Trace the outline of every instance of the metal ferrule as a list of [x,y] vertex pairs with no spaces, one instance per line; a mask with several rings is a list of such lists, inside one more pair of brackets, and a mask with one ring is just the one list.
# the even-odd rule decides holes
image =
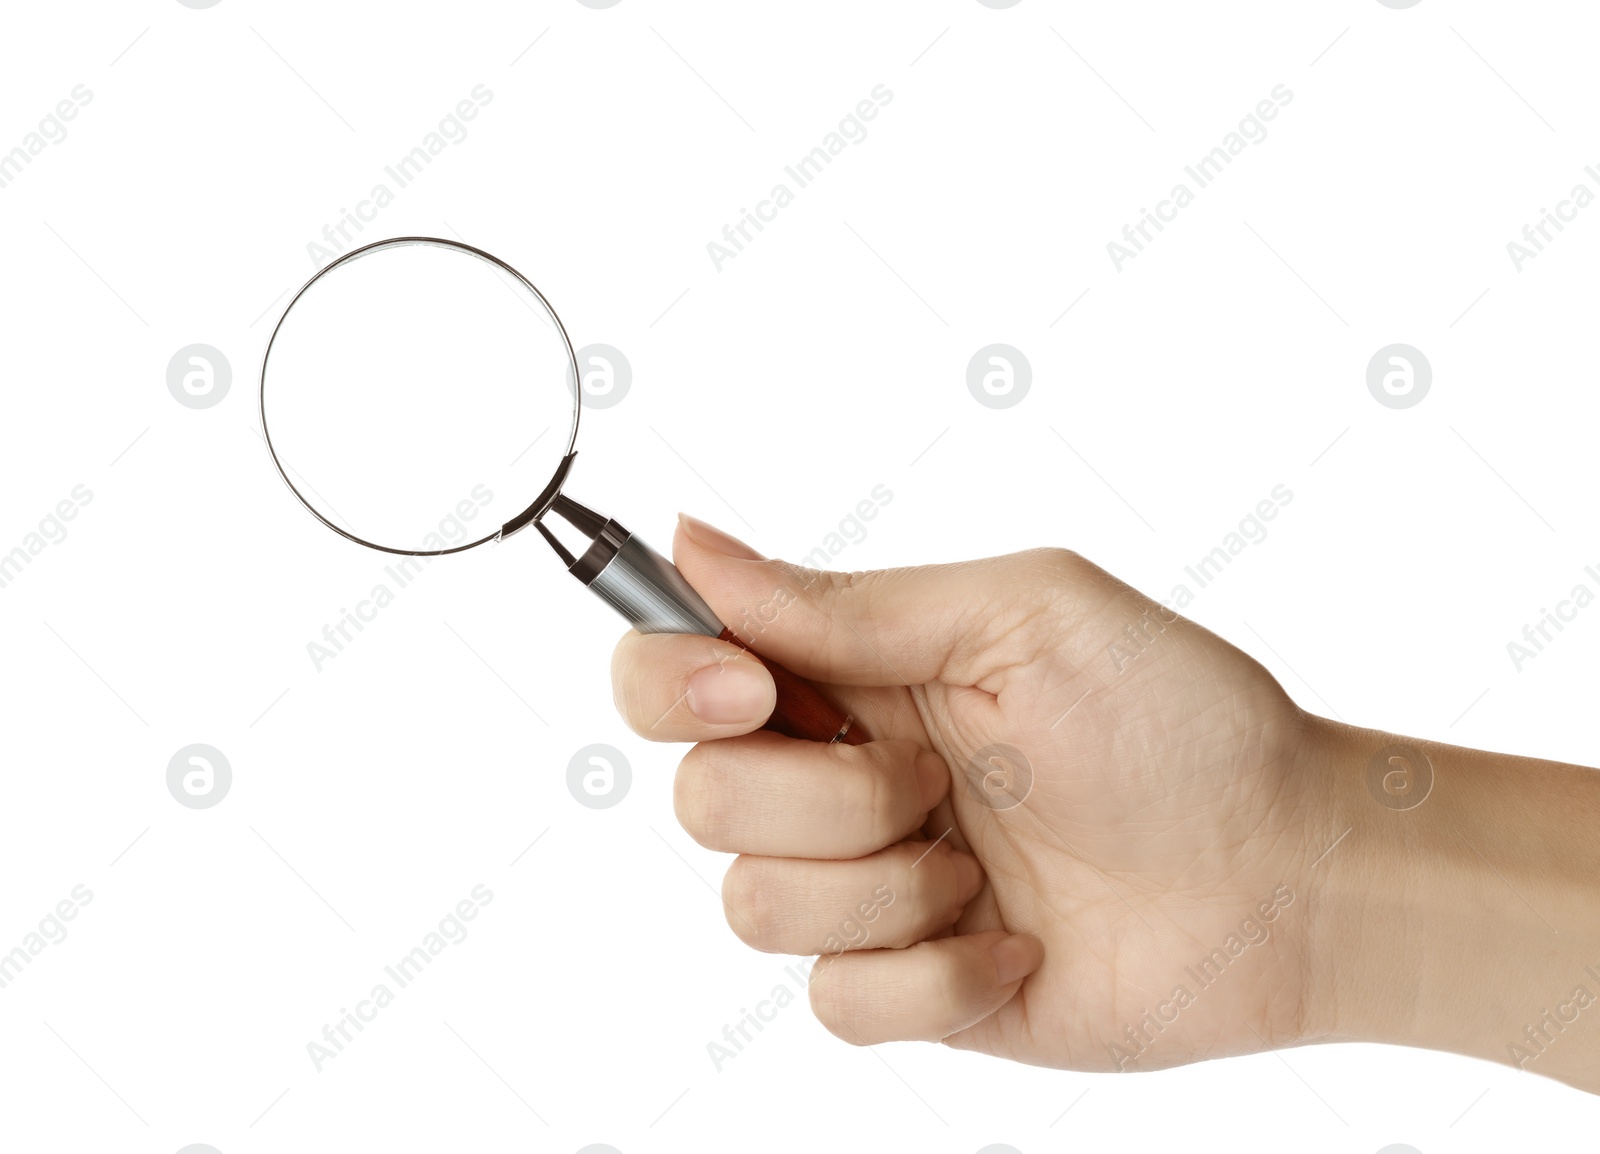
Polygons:
[[642,633],[697,633],[712,637],[720,636],[724,628],[718,617],[678,571],[675,566],[615,521],[607,521],[588,549],[575,562],[570,571]]

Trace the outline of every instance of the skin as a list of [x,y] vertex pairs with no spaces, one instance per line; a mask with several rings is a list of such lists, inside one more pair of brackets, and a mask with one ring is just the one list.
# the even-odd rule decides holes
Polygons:
[[[757,651],[815,682],[874,739],[863,746],[798,741],[760,730],[775,704],[771,676],[748,652],[712,638],[628,633],[613,656],[614,698],[627,723],[649,740],[696,743],[678,768],[674,803],[683,828],[706,848],[737,854],[722,888],[730,928],[758,950],[820,955],[809,994],[826,1028],[853,1044],[923,1039],[1043,1066],[1088,1070],[1143,1070],[1318,1041],[1389,1041],[1477,1055],[1600,1089],[1600,924],[1591,881],[1600,867],[1598,778],[1590,769],[1459,749],[1336,724],[1301,710],[1254,659],[1067,550],[1044,549],[968,563],[852,574],[823,573],[768,559],[705,523],[682,517],[673,548],[681,572]],[[1368,763],[1397,742],[1403,750],[1370,780]]]

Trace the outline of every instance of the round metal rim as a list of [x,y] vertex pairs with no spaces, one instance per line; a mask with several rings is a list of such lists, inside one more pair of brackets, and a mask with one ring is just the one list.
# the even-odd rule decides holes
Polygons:
[[[273,346],[283,323],[299,300],[314,284],[336,268],[367,255],[390,248],[425,245],[455,250],[477,258],[509,274],[538,299],[554,323],[567,351],[572,382],[579,381],[579,374],[574,348],[562,321],[543,293],[516,269],[494,255],[463,242],[434,237],[406,236],[377,241],[357,248],[331,262],[316,273],[297,291],[280,316],[269,339],[263,356],[258,391],[258,405],[264,440],[279,475],[294,496],[316,519],[339,535],[362,546],[387,553],[411,556],[440,556],[456,553],[499,539],[503,528],[472,542],[437,550],[401,549],[367,540],[336,524],[311,503],[290,478],[289,471],[273,444],[267,419],[265,393],[267,370]],[[523,523],[540,518],[560,492],[560,484],[551,483],[535,504],[511,520]],[[572,420],[562,465],[572,456],[581,414],[581,390],[574,387]]]

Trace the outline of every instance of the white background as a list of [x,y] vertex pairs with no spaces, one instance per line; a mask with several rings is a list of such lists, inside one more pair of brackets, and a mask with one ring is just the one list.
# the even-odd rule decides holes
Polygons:
[[[879,483],[894,497],[837,566],[858,569],[1068,545],[1161,598],[1278,483],[1294,500],[1187,612],[1263,660],[1308,709],[1405,733],[1592,764],[1597,609],[1518,672],[1505,647],[1600,560],[1592,523],[1595,208],[1518,273],[1505,248],[1600,161],[1591,13],[1579,3],[1121,5],[810,5],[328,4],[146,1],[6,8],[0,151],[18,144],[79,83],[93,99],[0,193],[5,368],[0,440],[0,552],[19,545],[77,484],[94,499],[0,594],[5,678],[0,948],[10,949],[80,883],[94,900],[0,995],[0,1145],[33,1151],[499,1150],[699,1150],[1172,1148],[1499,1151],[1531,1134],[1594,1129],[1594,1100],[1536,1076],[1456,1057],[1367,1046],[1314,1047],[1128,1078],[1039,1070],[924,1045],[843,1046],[797,1002],[719,1073],[705,1045],[783,980],[785,960],[742,948],[713,896],[726,863],[677,829],[669,798],[678,749],[644,744],[612,712],[607,666],[621,622],[576,586],[533,535],[435,563],[319,674],[305,646],[381,578],[384,561],[319,527],[284,491],[254,431],[253,376],[284,297],[318,267],[306,248],[480,83],[493,102],[361,235],[456,234],[516,264],[551,296],[576,341],[623,349],[635,379],[622,404],[586,415],[576,495],[664,546],[679,508],[718,522],[773,556],[807,554]],[[459,941],[318,1074],[305,1047],[479,883],[495,895]],[[1105,248],[1280,83],[1294,96],[1256,143],[1120,273]],[[833,164],[720,272],[705,247],[881,83],[894,99]],[[613,744],[633,765],[632,791],[611,810],[581,807],[565,785],[568,758],[589,743]],[[168,758],[196,741],[224,751],[235,778],[220,805],[192,811],[166,791]],[[1422,404],[1394,411],[1368,393],[1366,362],[1392,341],[1422,349],[1435,377]],[[1015,408],[984,408],[965,387],[968,358],[993,341],[1023,350],[1033,388]],[[222,350],[233,387],[214,408],[182,407],[165,384],[172,354],[196,341]]]

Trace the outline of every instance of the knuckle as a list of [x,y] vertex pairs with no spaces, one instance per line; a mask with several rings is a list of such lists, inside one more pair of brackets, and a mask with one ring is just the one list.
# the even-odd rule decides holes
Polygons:
[[861,571],[825,571],[825,591],[831,599],[841,599],[859,593],[865,587],[867,574]]
[[[928,988],[931,1020],[937,1023],[956,1023],[969,1016],[973,999],[981,985],[973,963],[951,951],[928,949],[936,958]],[[922,948],[927,949],[934,943],[922,943]]]
[[782,603],[784,607],[797,602],[806,607],[831,615],[837,613],[857,614],[864,612],[865,603],[876,583],[873,573],[866,571],[844,572],[827,569],[816,569],[786,561],[773,562],[782,587]]
[[770,935],[761,897],[766,885],[762,870],[758,863],[749,858],[742,856],[736,859],[725,874],[722,889],[725,916],[734,934],[746,945],[759,950],[767,950]]
[[722,788],[720,777],[712,766],[713,759],[707,752],[707,745],[701,744],[691,749],[680,762],[674,781],[673,799],[675,816],[682,827],[699,845],[716,850],[727,819],[726,791]]
[[640,712],[637,701],[637,686],[635,674],[635,652],[632,642],[637,635],[630,631],[621,638],[613,650],[610,667],[613,703],[617,711],[631,730],[642,736]]
[[630,630],[619,639],[612,653],[610,669],[613,702],[631,731],[651,741],[674,741],[704,729],[686,700],[688,681],[694,672],[709,665],[721,665],[743,653],[739,648],[717,639],[695,635],[643,634]]
[[837,796],[844,811],[839,814],[839,829],[844,832],[842,849],[854,855],[870,852],[884,835],[881,812],[886,800],[886,782],[880,766],[880,754],[868,753],[862,761],[861,771],[850,774],[848,788],[839,790]]
[[[995,967],[988,948],[972,948],[972,943],[966,943],[968,948],[951,950],[947,959],[948,973],[945,984],[955,1003],[963,1013],[969,1012],[972,1006],[992,997],[997,988]],[[993,936],[1002,937],[1004,933]]]
[[1077,552],[1059,547],[1045,547],[1013,555],[1016,567],[1010,587],[1014,592],[1013,611],[1007,619],[1007,636],[1023,651],[1022,658],[1030,660],[1040,655],[1037,638],[1050,636],[1076,618],[1085,608],[1114,591],[1107,583],[1115,580]]
[[909,810],[903,772],[909,757],[914,757],[912,742],[896,741],[870,742],[862,746],[838,748],[854,751],[843,756],[860,761],[848,778],[853,788],[840,793],[845,807],[843,828],[850,830],[856,843],[865,851],[878,849],[886,839],[902,834]]
[[833,973],[837,965],[818,962],[821,972],[814,972],[809,985],[809,1000],[814,1015],[822,1026],[836,1037],[853,1045],[862,1046],[869,1044],[852,1025],[854,999],[842,985],[839,975]]
[[1048,576],[1061,583],[1069,584],[1081,579],[1092,566],[1082,555],[1070,549],[1059,547],[1043,547],[1031,550],[1024,554]]
[[901,860],[899,887],[895,892],[905,897],[904,907],[897,917],[906,924],[906,935],[918,939],[947,927],[958,920],[964,908],[959,899],[959,876],[956,870],[953,851],[943,843],[930,851],[921,842],[907,845]]
[[945,855],[945,862],[942,872],[944,880],[942,889],[937,900],[941,912],[937,924],[938,929],[955,924],[966,910],[968,902],[972,900],[971,895],[963,901],[962,886],[962,874],[958,868],[955,855],[955,851]]
[[919,861],[917,857],[926,850],[919,842],[906,846],[906,852],[902,855],[901,888],[897,891],[906,895],[905,907],[909,916],[921,921],[933,921],[944,912],[949,896],[941,880],[945,872],[943,863],[948,860],[949,852],[938,848]]
[[825,569],[818,569],[785,560],[773,561],[775,572],[790,589],[791,594],[814,602],[831,598],[847,590],[854,584],[857,575]]

